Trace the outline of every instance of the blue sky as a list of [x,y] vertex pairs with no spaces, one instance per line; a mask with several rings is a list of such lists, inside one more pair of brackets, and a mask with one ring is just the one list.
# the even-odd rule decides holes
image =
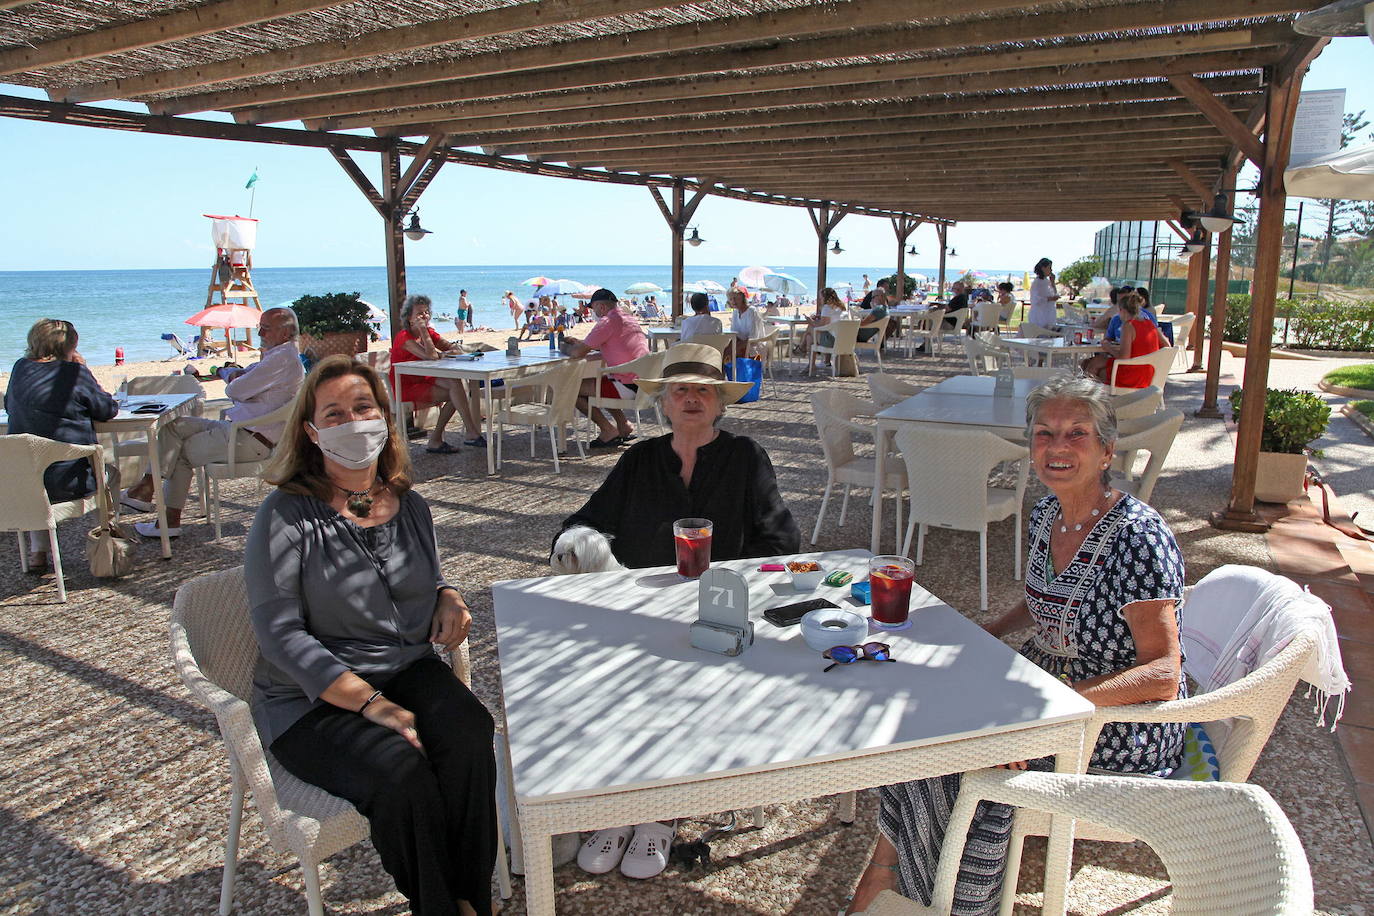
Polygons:
[[[255,169],[260,176],[253,215],[262,219],[256,262],[261,266],[369,266],[383,263],[381,220],[327,153],[321,150],[146,135],[0,118],[0,190],[9,217],[0,224],[0,270],[159,268],[201,267],[211,255],[206,213],[248,213],[249,193],[242,186]],[[407,248],[408,263],[424,265],[552,264],[668,264],[668,230],[645,189],[522,175],[448,164],[420,200],[423,223],[436,234]],[[694,218],[708,244],[687,253],[688,264],[811,263],[816,239],[805,211],[710,197]],[[959,254],[951,268],[1028,268],[1043,255],[1062,265],[1092,251],[1093,234],[1102,223],[979,223],[971,212],[949,237]],[[1335,39],[1314,63],[1304,89],[1347,89],[1346,110],[1374,112],[1374,44],[1364,38]],[[830,263],[865,265],[895,261],[895,241],[888,221],[850,216],[834,232],[847,251]],[[938,248],[932,226],[922,226],[914,235],[917,265],[933,264]],[[375,181],[379,172],[376,154],[358,154],[357,161]],[[0,84],[0,92],[37,97],[33,90]]]

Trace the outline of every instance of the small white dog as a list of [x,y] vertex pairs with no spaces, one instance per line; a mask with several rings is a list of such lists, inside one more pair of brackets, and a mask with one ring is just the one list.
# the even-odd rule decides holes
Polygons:
[[555,543],[550,562],[552,570],[555,574],[561,575],[624,570],[624,566],[616,560],[611,550],[609,537],[591,528],[579,525],[571,527],[561,533]]

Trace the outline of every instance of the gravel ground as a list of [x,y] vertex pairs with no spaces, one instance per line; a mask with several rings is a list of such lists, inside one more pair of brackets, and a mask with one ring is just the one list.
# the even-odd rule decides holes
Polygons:
[[[210,913],[217,895],[228,804],[228,770],[213,718],[189,697],[171,667],[165,641],[174,589],[187,578],[241,563],[244,534],[256,501],[253,486],[227,486],[225,538],[217,543],[193,510],[170,563],[147,544],[136,576],[114,583],[93,580],[84,569],[81,524],[62,527],[71,603],[56,604],[55,583],[24,577],[11,559],[0,572],[0,658],[9,674],[0,685],[0,914]],[[559,911],[582,914],[835,913],[862,870],[875,835],[873,796],[864,794],[855,826],[840,826],[830,798],[771,808],[766,829],[742,831],[715,844],[709,873],[670,872],[646,884],[611,876],[593,879],[570,865],[557,872]],[[489,582],[545,574],[548,545],[559,520],[579,505],[616,460],[607,454],[568,462],[557,476],[546,458],[530,459],[524,442],[511,441],[503,476],[487,479],[481,451],[434,457],[416,449],[418,489],[432,504],[447,572],[463,589],[474,610],[474,688],[493,711],[500,708]],[[1292,818],[1312,863],[1321,912],[1369,913],[1374,857],[1343,761],[1299,691],[1254,773]],[[1201,399],[1202,377],[1176,374],[1168,398],[1189,415],[1154,498],[1184,547],[1190,583],[1224,562],[1272,567],[1261,536],[1216,531],[1205,520],[1228,494],[1232,439],[1227,423],[1191,417]],[[825,476],[807,400],[810,391],[832,385],[866,396],[862,379],[806,380],[780,375],[762,402],[732,408],[725,426],[760,440],[770,452],[786,499],[808,534],[818,509]],[[1144,846],[1080,843],[1070,905],[1073,913],[1163,912],[1167,907],[1167,885],[1158,861]],[[252,813],[245,817],[237,904],[240,913],[271,914],[304,910],[303,884],[291,858],[272,851]],[[400,914],[407,908],[366,842],[324,863],[325,904],[334,913]],[[941,531],[930,534],[931,559],[919,572],[923,585],[977,620],[976,535]],[[994,525],[990,555],[991,615],[1017,599],[1020,585],[1011,578],[1011,523]],[[1368,463],[1333,421],[1333,483],[1355,482],[1368,495]],[[867,545],[869,515],[863,499],[856,499],[845,529],[834,527],[835,508],[818,544],[825,549]],[[964,370],[952,356],[889,365],[894,375],[921,385]],[[1029,843],[1019,897],[1023,908],[1038,909],[1042,847]],[[720,813],[705,812],[682,829],[693,837]],[[506,912],[524,911],[519,880]],[[1276,361],[1275,378],[1291,370]]]

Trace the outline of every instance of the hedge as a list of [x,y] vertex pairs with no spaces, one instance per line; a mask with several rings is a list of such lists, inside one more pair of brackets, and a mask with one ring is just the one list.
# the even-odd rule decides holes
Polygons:
[[[1374,301],[1345,304],[1324,300],[1284,300],[1276,300],[1275,321],[1289,320],[1288,336],[1290,345],[1300,349],[1355,351],[1374,351]],[[1250,297],[1247,293],[1228,296],[1224,338],[1233,342],[1245,342],[1248,338],[1250,318]]]

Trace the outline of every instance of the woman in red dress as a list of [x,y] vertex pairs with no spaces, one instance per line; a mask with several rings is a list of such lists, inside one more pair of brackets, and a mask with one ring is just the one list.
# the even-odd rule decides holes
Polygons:
[[[1163,343],[1158,330],[1152,322],[1140,316],[1144,300],[1137,294],[1131,293],[1119,297],[1117,305],[1122,321],[1120,343],[1104,341],[1105,354],[1098,354],[1084,361],[1082,368],[1084,373],[1110,385],[1113,365],[1117,359],[1134,358],[1150,354],[1161,348]],[[1143,388],[1152,384],[1154,369],[1146,365],[1122,366],[1118,371],[1114,385],[1121,388]]]
[[[459,450],[442,439],[445,426],[456,411],[461,415],[467,437],[462,444],[474,447],[487,447],[478,417],[461,379],[426,377],[401,375],[401,400],[412,404],[417,409],[439,406],[438,419],[426,445],[426,451],[438,454],[454,453]],[[456,346],[444,340],[430,325],[432,307],[430,298],[420,295],[410,295],[403,302],[400,315],[404,326],[393,341],[390,353],[392,363],[436,359]]]

